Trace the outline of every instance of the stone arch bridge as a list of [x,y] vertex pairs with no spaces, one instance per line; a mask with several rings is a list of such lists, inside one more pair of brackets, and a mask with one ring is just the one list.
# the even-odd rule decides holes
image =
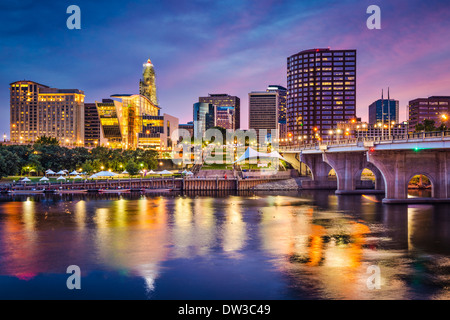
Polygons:
[[[363,138],[287,147],[280,147],[280,153],[296,167],[307,166],[311,173],[312,179],[309,188],[329,188],[332,184],[328,179],[328,175],[331,169],[335,170],[337,180],[334,184],[337,194],[348,194],[376,192],[385,194],[384,203],[433,202],[450,202],[450,131],[438,132],[418,133],[406,135],[373,139],[367,139]],[[408,184],[412,177],[420,174],[427,176],[431,182],[432,188],[431,198],[408,198]],[[375,174],[375,191],[361,190],[358,186],[362,171],[367,168]]]

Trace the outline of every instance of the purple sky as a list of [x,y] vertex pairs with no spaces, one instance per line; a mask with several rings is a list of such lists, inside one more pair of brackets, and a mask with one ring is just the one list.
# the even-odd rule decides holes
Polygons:
[[[77,88],[85,91],[87,103],[118,93],[137,93],[143,64],[149,56],[156,68],[159,101],[163,112],[179,117],[182,123],[192,120],[192,104],[207,93],[227,93],[241,97],[241,128],[248,128],[248,92],[263,90],[270,84],[286,85],[286,57],[309,48],[357,49],[357,115],[367,120],[367,106],[380,97],[382,88],[390,87],[391,97],[400,100],[400,120],[405,120],[408,100],[435,95],[450,95],[450,3],[446,1],[401,0],[279,1],[274,0],[246,1],[114,1],[23,1],[19,3],[2,1],[0,5],[0,45],[0,109],[4,115],[0,120],[0,130],[9,134],[9,83],[26,78],[57,88]],[[81,7],[81,30],[67,30],[66,25],[66,7],[75,3]],[[366,28],[367,6],[377,4],[381,7],[382,30],[370,30]]]

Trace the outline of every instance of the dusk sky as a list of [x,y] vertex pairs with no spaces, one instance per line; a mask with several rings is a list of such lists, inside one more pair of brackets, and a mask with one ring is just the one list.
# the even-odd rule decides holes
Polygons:
[[[248,92],[265,90],[268,84],[286,85],[286,58],[300,51],[313,48],[357,49],[357,116],[367,119],[367,109],[369,104],[380,97],[382,88],[390,87],[391,97],[400,100],[400,120],[405,120],[408,100],[435,95],[450,95],[450,2],[439,0],[344,0],[290,1],[270,0],[248,1],[244,0],[208,1],[204,0],[124,1],[1,1],[0,5],[0,109],[4,116],[0,120],[0,131],[9,134],[9,82],[26,79],[62,89],[75,88],[85,91],[86,102],[94,102],[118,93],[138,93],[143,64],[149,57],[154,64],[157,76],[158,96],[162,112],[178,117],[181,124],[192,120],[192,105],[202,96],[212,93],[227,93],[241,98],[241,128],[248,128]],[[77,4],[81,9],[81,30],[69,30],[66,26],[67,6]],[[370,30],[366,27],[367,7],[373,4],[381,7],[381,30]]]

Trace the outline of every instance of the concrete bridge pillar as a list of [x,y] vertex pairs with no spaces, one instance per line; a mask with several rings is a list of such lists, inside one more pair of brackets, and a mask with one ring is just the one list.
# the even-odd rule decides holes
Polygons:
[[417,151],[413,150],[398,150],[394,151],[386,150],[381,151],[371,152],[367,154],[368,161],[374,164],[381,172],[386,182],[386,197],[382,202],[391,203],[400,202],[408,198],[408,185],[411,178],[417,175],[423,175],[430,179],[432,187],[432,198],[445,199],[450,199],[450,151],[422,150]]
[[312,177],[312,181],[302,181],[302,189],[336,189],[336,181],[330,181],[328,177],[329,173],[332,169],[330,165],[323,161],[322,154],[303,154],[303,152],[300,156],[300,160],[307,166],[311,172]]
[[382,174],[374,164],[368,163],[364,152],[340,152],[338,153],[323,153],[323,161],[327,163],[335,170],[337,178],[337,194],[345,194],[347,193],[352,194],[364,192],[364,194],[368,192],[368,187],[364,188],[364,184],[360,187],[361,191],[357,191],[358,183],[361,183],[361,174],[366,168],[372,171],[375,176],[375,192],[379,192],[385,189],[385,185]]
[[356,173],[363,165],[363,158],[360,153],[339,152],[341,153],[323,153],[323,161],[330,165],[334,169],[336,173],[337,179],[337,193],[341,193],[343,191],[352,191],[356,190],[356,182],[354,178]]
[[300,158],[302,162],[306,164],[310,170],[312,175],[312,179],[315,181],[328,181],[328,175],[332,168],[330,165],[323,161],[323,159],[322,154],[301,154]]

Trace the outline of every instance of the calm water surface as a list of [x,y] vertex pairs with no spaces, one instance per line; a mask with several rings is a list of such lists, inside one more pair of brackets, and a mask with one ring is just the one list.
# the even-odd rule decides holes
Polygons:
[[[328,192],[293,192],[280,195],[265,193],[252,193],[233,195],[218,194],[154,196],[128,195],[68,195],[0,197],[0,299],[6,299],[312,299],[450,299],[450,205],[382,205],[378,196],[338,196]],[[81,269],[81,290],[67,290],[68,265],[78,265]],[[377,265],[381,272],[381,286],[379,290],[367,288],[368,266]]]

